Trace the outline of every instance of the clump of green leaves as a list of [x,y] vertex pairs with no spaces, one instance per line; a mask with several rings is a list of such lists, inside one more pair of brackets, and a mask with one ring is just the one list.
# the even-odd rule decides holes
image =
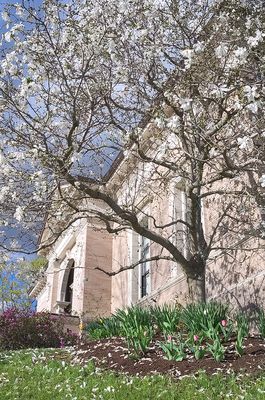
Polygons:
[[247,315],[242,312],[239,312],[236,316],[237,329],[239,332],[239,330],[241,331],[241,335],[243,335],[243,337],[247,337],[249,334],[249,320],[247,316]]
[[139,357],[143,356],[147,351],[153,338],[154,333],[153,330],[152,326],[146,327],[139,326],[135,326],[133,327],[129,327],[126,334],[126,340],[128,347],[128,351],[134,356],[138,358]]
[[150,309],[144,308],[142,308],[138,306],[133,306],[125,309],[121,309],[116,312],[115,317],[120,324],[121,330],[123,334],[128,326],[128,325],[135,326],[148,326],[152,325],[152,318],[151,314]]
[[171,335],[175,333],[178,329],[180,321],[181,315],[181,310],[179,307],[167,305],[162,305],[164,306],[157,306],[152,308],[151,311],[152,316],[154,324],[158,327],[158,330],[162,333],[166,335]]
[[203,337],[199,337],[198,335],[191,335],[189,342],[190,343],[189,350],[193,353],[196,360],[203,358],[206,352],[205,348],[202,345]]
[[230,320],[222,320],[220,323],[221,331],[223,336],[223,340],[226,342],[230,339],[234,331],[234,325],[232,321]]
[[211,354],[216,361],[219,362],[223,361],[225,357],[225,348],[222,343],[219,335],[218,332],[212,340],[212,343],[208,343],[207,345],[207,349]]
[[170,334],[165,342],[159,342],[159,345],[165,354],[165,356],[168,360],[181,361],[186,358],[186,354],[185,350],[186,348],[186,344],[183,340],[181,336],[177,336],[176,338],[173,338]]
[[118,310],[115,316],[119,323],[120,327],[121,336],[125,337],[128,347],[129,352],[138,357],[139,356],[145,354],[154,335],[150,310],[135,306],[122,310]]
[[103,318],[93,322],[91,322],[86,326],[86,330],[89,338],[95,340],[103,339],[104,338],[108,338],[116,336],[120,336],[120,324],[116,317],[112,316],[108,318]]
[[184,308],[182,314],[181,318],[186,329],[191,335],[207,336],[209,337],[211,331],[221,331],[220,321],[227,319],[228,306],[220,303],[214,302],[208,302],[210,303],[191,304]]
[[235,346],[236,353],[240,356],[242,356],[244,351],[243,349],[244,337],[245,339],[244,332],[245,334],[244,329],[245,328],[239,327],[237,334]]
[[259,310],[257,314],[257,326],[259,330],[259,334],[260,334],[262,338],[265,338],[265,315],[264,310]]

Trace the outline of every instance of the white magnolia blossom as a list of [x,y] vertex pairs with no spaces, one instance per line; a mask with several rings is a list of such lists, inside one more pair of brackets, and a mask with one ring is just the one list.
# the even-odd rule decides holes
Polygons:
[[254,102],[259,96],[258,89],[256,85],[250,86],[251,85],[247,85],[244,87],[244,91],[247,98],[250,102]]
[[10,17],[8,13],[5,11],[4,10],[1,14],[1,19],[2,17],[3,21],[8,22],[10,21]]
[[203,51],[205,47],[205,46],[204,42],[200,41],[198,41],[198,42],[194,44],[193,49],[196,54],[197,54]]
[[244,104],[243,104],[241,99],[240,96],[236,95],[235,94],[231,100],[231,106],[230,110],[239,111],[243,109],[244,108]]
[[239,138],[237,140],[240,149],[245,150],[251,151],[252,150],[254,145],[253,142],[252,138],[247,136],[243,136],[245,137]]
[[154,121],[154,124],[160,129],[161,129],[165,128],[166,124],[164,118],[158,117],[156,117]]
[[180,149],[182,147],[181,142],[179,138],[176,133],[171,132],[168,136],[167,134],[166,145],[167,149],[170,150]]
[[252,19],[250,18],[252,17],[247,17],[245,25],[247,29],[250,29],[253,23]]
[[193,99],[189,98],[179,98],[179,100],[178,100],[182,109],[184,110],[182,111],[189,111],[192,107],[192,103]]
[[261,187],[265,187],[265,174],[262,174],[261,179],[260,177],[260,181]]
[[20,4],[15,4],[15,11],[17,16],[20,17],[24,17],[25,13],[24,9],[23,8]]
[[21,206],[18,206],[16,209],[15,213],[14,214],[14,218],[19,222],[21,222],[23,220],[24,212]]
[[6,162],[4,155],[0,152],[0,165],[2,168],[2,164],[3,166]]
[[258,102],[254,102],[249,104],[245,107],[248,109],[252,112],[252,113],[257,114],[259,108],[259,104]]
[[218,156],[219,153],[218,153],[217,149],[213,148],[211,148],[209,152],[209,156],[210,158],[214,158],[214,157]]
[[234,56],[238,59],[238,63],[241,63],[245,61],[247,57],[248,53],[248,52],[247,48],[241,47],[237,48],[234,52]]
[[245,63],[247,59],[248,53],[248,52],[247,48],[241,47],[238,48],[229,54],[226,65],[226,68],[231,69],[237,68],[239,66]]
[[9,31],[4,34],[4,38],[6,42],[10,42],[12,38],[12,33],[13,32]]
[[193,56],[194,54],[194,50],[192,49],[185,49],[181,51],[182,56],[183,54],[184,60],[185,68],[188,69],[191,67],[192,63]]
[[217,96],[217,97],[221,97],[227,93],[233,88],[229,87],[225,84],[218,85],[214,84],[213,86],[212,84],[212,89],[210,93]]
[[6,200],[7,200],[9,193],[10,187],[8,186],[4,186],[0,188],[0,202],[2,202]]
[[171,129],[175,129],[179,127],[180,123],[180,118],[176,115],[175,115],[171,117],[167,120],[167,122],[166,126]]
[[254,47],[258,46],[259,43],[263,40],[264,34],[264,33],[259,30],[257,30],[255,34],[255,36],[250,36],[247,41],[247,43],[248,43],[250,47]]
[[222,59],[223,59],[227,56],[228,50],[228,46],[226,44],[222,43],[215,49],[215,53],[217,57],[217,58]]

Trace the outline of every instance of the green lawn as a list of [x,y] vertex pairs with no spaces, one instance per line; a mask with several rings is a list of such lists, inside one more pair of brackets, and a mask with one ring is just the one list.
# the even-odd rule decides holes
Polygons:
[[170,400],[177,399],[206,400],[229,399],[234,400],[238,399],[261,400],[265,399],[265,371],[260,377],[252,378],[241,375],[235,376],[231,375],[227,376],[217,375],[210,378],[202,373],[197,377],[187,377],[175,382],[163,377],[157,376],[146,378],[120,376],[95,369],[92,364],[85,367],[71,364],[70,354],[62,350],[26,350],[13,352],[4,352],[0,354],[0,400],[53,400],[62,399],[81,400],[85,399],[106,400],[134,400],[155,399]]

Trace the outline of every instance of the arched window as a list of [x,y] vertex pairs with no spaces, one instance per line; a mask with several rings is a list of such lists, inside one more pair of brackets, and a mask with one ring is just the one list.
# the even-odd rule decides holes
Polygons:
[[67,307],[66,305],[65,311],[68,313],[71,313],[72,309],[73,290],[74,274],[74,262],[73,262],[70,268],[70,269],[67,282],[65,294],[65,302],[69,302],[70,303]]
[[63,308],[64,312],[65,312],[70,314],[72,310],[73,290],[74,276],[74,270],[75,264],[73,259],[70,259],[67,264],[62,282],[60,297],[60,307]]

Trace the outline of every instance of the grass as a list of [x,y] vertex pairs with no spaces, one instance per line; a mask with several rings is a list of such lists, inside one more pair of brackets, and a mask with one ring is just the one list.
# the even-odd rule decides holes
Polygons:
[[265,373],[257,377],[252,377],[240,375],[216,375],[209,377],[202,373],[195,377],[186,377],[175,382],[166,377],[154,376],[146,378],[125,376],[101,371],[94,367],[92,363],[84,367],[72,364],[70,351],[62,350],[20,350],[22,351],[4,352],[0,354],[0,400],[57,400],[61,399],[82,400],[142,400],[146,399],[181,400],[229,399],[234,400],[261,400],[265,398]]

